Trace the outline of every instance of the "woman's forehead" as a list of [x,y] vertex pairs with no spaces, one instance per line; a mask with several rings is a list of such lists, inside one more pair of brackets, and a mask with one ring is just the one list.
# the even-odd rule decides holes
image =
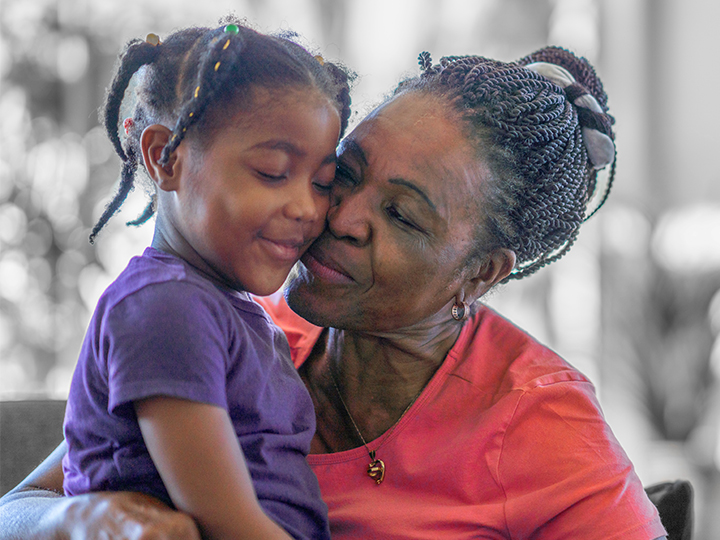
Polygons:
[[438,100],[431,97],[408,95],[392,100],[374,111],[339,145],[340,160],[352,160],[364,169],[364,180],[397,185],[402,181],[417,187],[428,197],[441,215],[448,216],[451,208],[456,214],[460,207],[476,214],[480,201],[481,185],[487,175],[487,168],[483,162],[477,159],[477,154],[461,131],[457,114]]
[[[417,93],[410,93],[398,96],[383,104],[368,115],[346,138],[363,149],[368,159],[381,160],[385,157],[391,158],[396,165],[402,165],[402,159],[408,159],[407,167],[416,165],[423,161],[435,161],[439,159],[456,160],[465,153],[469,159],[473,154],[471,148],[462,131],[458,114],[453,111],[447,103],[435,97]],[[340,150],[345,150],[348,146],[343,144]]]

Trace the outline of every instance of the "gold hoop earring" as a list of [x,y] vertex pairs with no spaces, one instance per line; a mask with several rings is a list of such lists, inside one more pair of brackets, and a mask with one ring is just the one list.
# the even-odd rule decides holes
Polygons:
[[456,301],[453,305],[451,309],[451,314],[453,318],[458,321],[463,321],[468,317],[469,313],[469,309],[467,303],[463,302],[458,302]]

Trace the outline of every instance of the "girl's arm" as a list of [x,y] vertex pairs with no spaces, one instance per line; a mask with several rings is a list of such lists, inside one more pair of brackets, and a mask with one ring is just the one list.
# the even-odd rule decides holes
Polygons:
[[106,538],[110,540],[200,540],[200,536],[193,520],[185,514],[174,511],[152,497],[138,493],[124,492],[93,493],[74,497],[65,497],[61,495],[63,488],[63,474],[61,461],[68,449],[64,442],[14,489],[0,499],[0,540],[16,540],[32,538],[37,540],[79,538]]
[[145,443],[175,506],[195,518],[204,536],[213,539],[290,539],[289,535],[265,514],[258,502],[234,428],[226,411],[218,406],[169,397],[153,397],[135,402],[135,408]]

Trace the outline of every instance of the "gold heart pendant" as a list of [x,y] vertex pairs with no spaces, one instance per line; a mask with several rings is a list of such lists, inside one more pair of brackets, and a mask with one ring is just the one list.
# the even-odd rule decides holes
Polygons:
[[374,455],[370,455],[373,460],[368,466],[367,473],[371,478],[375,480],[376,484],[381,484],[384,479],[385,473],[385,465],[383,461],[379,459],[374,459]]

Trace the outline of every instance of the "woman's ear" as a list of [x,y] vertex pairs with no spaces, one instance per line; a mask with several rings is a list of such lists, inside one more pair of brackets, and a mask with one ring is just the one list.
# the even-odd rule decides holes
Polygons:
[[473,301],[481,297],[495,285],[507,277],[512,271],[516,263],[516,256],[513,250],[502,248],[497,248],[488,255],[477,270],[476,276],[469,281],[470,288],[466,292],[465,297]]
[[176,191],[180,175],[180,161],[176,152],[172,153],[167,163],[163,165],[159,163],[160,157],[172,134],[171,130],[165,126],[158,124],[154,124],[146,127],[141,136],[141,145],[143,158],[148,175],[154,181],[158,188],[164,191]]

